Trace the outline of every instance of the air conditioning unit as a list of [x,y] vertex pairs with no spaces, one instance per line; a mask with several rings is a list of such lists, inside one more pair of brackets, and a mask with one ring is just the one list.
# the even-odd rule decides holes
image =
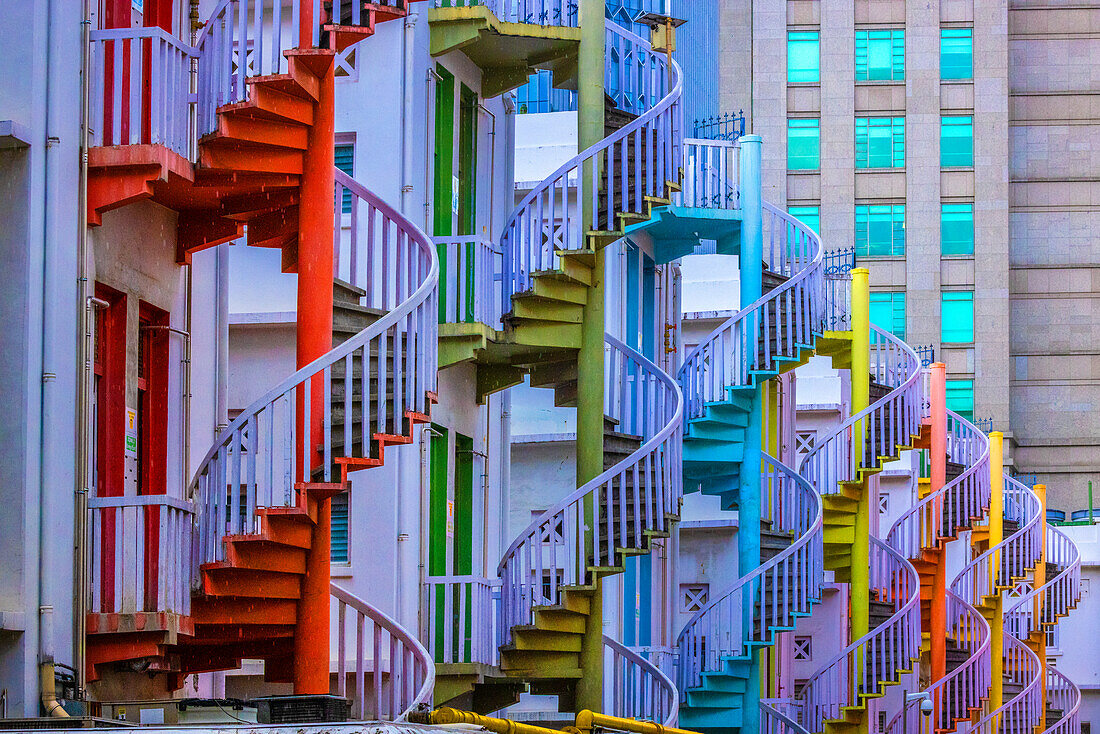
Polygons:
[[290,724],[344,722],[348,720],[350,703],[347,699],[330,695],[292,695],[266,697],[254,699],[251,703],[256,707],[258,724]]

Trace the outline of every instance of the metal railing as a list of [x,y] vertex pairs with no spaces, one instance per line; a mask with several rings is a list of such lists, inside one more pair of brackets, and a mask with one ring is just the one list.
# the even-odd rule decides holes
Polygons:
[[500,324],[501,305],[497,301],[500,292],[497,284],[500,277],[500,252],[493,242],[474,236],[459,236],[455,237],[435,237],[441,273],[439,323],[479,323],[498,328]]
[[603,639],[605,656],[605,679],[611,684],[611,698],[609,714],[616,717],[652,721],[667,727],[676,727],[678,715],[678,694],[673,681],[653,663],[629,648],[605,635]]
[[[423,705],[431,705],[435,678],[435,669],[432,657],[416,638],[408,634],[400,624],[367,602],[333,583],[330,594],[337,600],[337,695],[352,701],[352,717],[361,720],[382,720],[405,721],[411,711]],[[354,639],[348,630],[348,621],[354,622]],[[354,666],[349,671],[348,662],[353,660]],[[352,679],[352,687],[348,686],[349,672]],[[352,620],[348,619],[348,609],[353,613]]]
[[646,197],[664,197],[667,182],[676,180],[682,156],[682,123],[680,119],[681,73],[674,61],[671,73],[666,67],[666,55],[652,51],[648,42],[611,22],[606,26],[605,90],[618,109],[638,116],[617,131],[569,160],[531,190],[515,208],[504,225],[501,242],[502,262],[502,289],[501,308],[510,308],[511,296],[531,288],[533,273],[555,269],[558,252],[582,250],[590,247],[589,231],[619,232],[618,214],[622,212],[646,212]]
[[684,140],[682,191],[674,196],[674,202],[683,207],[734,210],[739,208],[739,160],[740,146],[733,141],[690,138]]
[[91,548],[89,554],[92,578],[90,612],[97,613],[173,612],[184,616],[190,615],[193,529],[194,510],[190,502],[165,495],[140,495],[120,497],[94,497],[89,499]]
[[813,604],[821,600],[824,586],[822,512],[821,496],[793,469],[765,454],[761,461],[762,519],[770,522],[774,532],[791,532],[794,540],[791,546],[737,580],[733,586],[714,597],[686,623],[677,640],[679,652],[678,684],[682,695],[702,683],[703,673],[721,670],[728,658],[750,655],[759,645],[771,643],[776,632],[793,628],[798,618],[809,615]]
[[665,531],[669,514],[678,512],[682,489],[681,443],[682,397],[677,383],[646,357],[607,334],[605,377],[605,415],[617,421],[617,430],[644,439],[641,447],[543,512],[511,543],[497,569],[502,582],[502,615],[500,645],[510,643],[514,626],[533,624],[535,607],[562,603],[564,587],[588,584],[592,567],[615,566],[621,549],[646,549],[649,531]]
[[576,0],[431,0],[431,8],[471,7],[484,6],[499,20],[507,22],[533,24],[548,26],[562,26],[575,27],[578,22],[578,5]]
[[426,640],[433,660],[442,664],[473,663],[495,666],[499,664],[499,652],[497,644],[500,634],[495,624],[499,618],[500,580],[471,575],[429,576],[423,580],[421,608],[421,638]]
[[[223,560],[223,535],[259,533],[258,507],[305,507],[298,483],[314,481],[333,482],[333,465],[337,457],[368,458],[372,435],[403,433],[410,414],[426,415],[428,394],[435,391],[437,366],[437,296],[438,264],[434,243],[419,228],[344,173],[336,169],[337,194],[334,203],[336,237],[341,237],[340,208],[343,189],[352,192],[353,225],[347,236],[357,257],[355,266],[343,273],[350,284],[365,290],[364,304],[387,314],[327,354],[299,370],[247,407],[219,436],[200,465],[190,490],[197,503],[199,518],[198,563]],[[345,417],[340,434],[332,430],[334,412]],[[358,378],[363,395],[353,388]]]
[[91,76],[103,85],[93,97],[90,126],[92,146],[107,146],[149,144],[161,145],[189,160],[194,158],[194,131],[192,117],[191,62],[197,55],[194,49],[158,26],[96,30],[90,31],[91,51]]

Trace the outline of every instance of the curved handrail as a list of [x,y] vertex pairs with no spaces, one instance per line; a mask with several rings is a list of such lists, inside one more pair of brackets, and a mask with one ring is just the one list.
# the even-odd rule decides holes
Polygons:
[[1031,734],[1041,721],[1043,672],[1039,658],[1029,647],[1010,635],[1006,635],[1003,640],[1004,671],[1013,682],[1022,686],[1021,692],[980,718],[969,730],[969,734]]
[[929,686],[926,690],[933,702],[933,714],[929,716],[921,715],[917,701],[907,702],[903,708],[886,727],[885,734],[900,734],[905,731],[914,734],[934,734],[938,732],[954,731],[959,722],[970,719],[971,712],[979,710],[987,697],[991,682],[991,671],[989,653],[991,634],[989,623],[976,609],[956,594],[947,591],[947,620],[953,620],[949,628],[953,640],[966,646],[968,658],[951,672]]
[[678,720],[678,694],[674,682],[652,662],[605,634],[603,638],[604,648],[611,653],[612,681],[612,697],[610,715],[617,717],[654,721],[665,727],[675,728]]
[[[760,722],[759,731],[763,734],[809,734],[811,733],[796,720],[798,703],[790,699],[761,699],[759,703]],[[779,710],[784,708],[788,709],[790,713]]]
[[918,558],[922,550],[941,547],[961,530],[969,528],[971,522],[984,516],[988,509],[990,498],[989,446],[987,435],[968,420],[951,411],[947,411],[947,447],[949,461],[965,466],[962,473],[935,492],[930,493],[896,520],[886,535],[889,544],[912,560]]
[[[586,231],[611,230],[619,211],[644,212],[645,197],[663,197],[665,184],[680,166],[682,128],[680,105],[683,74],[674,60],[670,75],[665,55],[654,51],[647,41],[612,22],[606,24],[606,44],[618,52],[605,54],[605,88],[617,91],[625,111],[638,114],[630,123],[569,159],[526,194],[505,221],[501,239],[502,261],[502,308],[507,308],[512,295],[527,290],[535,272],[553,269],[557,252],[586,249]],[[583,222],[583,203],[592,203],[589,222]],[[600,209],[600,185],[605,185],[606,209]],[[633,175],[616,177],[616,165],[620,172],[633,167]]]
[[1025,577],[1027,569],[1031,568],[1039,557],[1042,514],[1040,501],[1030,488],[1005,474],[1005,503],[1006,513],[1014,513],[1021,522],[1017,530],[967,563],[950,584],[950,590],[973,606],[979,606],[986,598],[994,596],[1001,590],[1010,587],[1014,581]]
[[1075,543],[1064,533],[1053,526],[1047,525],[1045,529],[1047,534],[1044,559],[1047,564],[1056,566],[1061,570],[1039,587],[1028,589],[1005,615],[1005,630],[1021,641],[1026,641],[1033,636],[1045,635],[1046,630],[1055,624],[1059,618],[1066,616],[1081,598],[1080,582],[1081,566],[1081,554]]
[[[818,442],[804,458],[799,470],[823,495],[838,493],[842,483],[857,481],[860,469],[875,466],[880,458],[894,455],[898,447],[908,445],[912,438],[919,434],[923,399],[920,361],[915,351],[907,344],[890,333],[871,325],[871,377],[879,384],[891,388],[889,392],[847,420]],[[861,443],[862,449],[857,457],[856,445]],[[877,440],[869,442],[868,433]],[[861,375],[852,379],[863,379]]]
[[[684,402],[677,383],[648,358],[610,335],[605,335],[607,360],[605,372],[605,414],[619,421],[619,429],[646,439],[638,449],[546,510],[520,533],[505,552],[497,568],[502,582],[501,644],[508,644],[515,625],[533,623],[533,607],[560,603],[563,587],[587,584],[590,566],[610,565],[620,548],[642,548],[646,530],[664,529],[667,514],[676,513],[682,493],[681,440],[680,425]],[[544,588],[543,580],[548,574],[553,581]]]
[[[410,713],[423,705],[431,705],[435,679],[435,666],[432,657],[420,642],[391,617],[349,591],[331,582],[329,593],[338,600],[337,648],[338,654],[337,683],[338,695],[346,698],[347,690],[345,607],[351,607],[360,617],[356,625],[356,646],[355,691],[354,702],[358,704],[358,716],[365,719],[368,700],[374,703],[371,711],[377,719],[386,715],[381,709],[388,705],[394,721],[405,721]],[[365,682],[363,618],[370,619],[374,624],[372,665],[373,697],[369,699]],[[381,665],[383,652],[389,654],[389,689],[384,692]],[[382,631],[390,637],[389,645],[382,645]],[[422,681],[413,693],[417,678]]]
[[1075,683],[1059,670],[1052,666],[1047,666],[1046,673],[1047,707],[1063,711],[1063,717],[1056,722],[1047,722],[1047,728],[1040,734],[1080,734],[1080,710],[1082,702],[1082,693]]
[[[789,277],[786,281],[736,313],[710,333],[685,357],[677,376],[684,389],[688,419],[702,416],[708,403],[725,400],[727,388],[752,385],[756,372],[773,370],[779,358],[795,358],[799,347],[812,344],[814,336],[824,332],[823,287],[824,255],[819,236],[803,223],[772,205],[765,202],[763,206],[765,232],[769,233],[764,250],[764,261],[769,271]],[[761,334],[769,334],[774,330],[775,338],[761,339]]]
[[824,731],[825,721],[840,719],[845,708],[858,705],[860,697],[879,695],[884,684],[895,681],[900,673],[920,657],[920,579],[910,561],[877,538],[870,537],[870,569],[871,591],[878,594],[878,601],[893,602],[896,611],[880,625],[847,646],[811,675],[801,693],[805,712],[804,725],[813,732]]
[[[221,432],[199,466],[189,488],[199,510],[199,563],[223,559],[222,535],[259,532],[255,511],[259,507],[299,507],[299,482],[308,481],[319,464],[323,469],[323,481],[332,481],[333,439],[342,440],[345,452],[354,446],[355,429],[360,431],[362,440],[372,435],[392,433],[401,428],[409,413],[427,414],[428,393],[435,391],[438,266],[436,248],[420,228],[337,168],[335,175],[338,190],[351,192],[352,222],[346,235],[342,230],[339,205],[335,206],[334,250],[350,249],[352,266],[345,274],[349,283],[366,291],[368,305],[388,313],[339,346],[300,369],[253,402]],[[343,436],[334,435],[331,426],[333,380],[344,380],[343,414],[353,418],[356,394],[350,388],[358,370],[365,370],[375,357],[379,367],[370,375],[376,382],[377,402],[372,405],[365,378],[361,416],[344,421]],[[296,406],[301,406],[301,415],[311,415],[311,405],[323,405],[324,419],[319,429],[312,421],[298,422]],[[400,264],[402,272],[389,279],[382,276],[383,268],[370,268],[372,263]]]
[[[701,685],[703,672],[719,670],[725,657],[745,654],[750,643],[768,643],[777,628],[792,629],[798,617],[809,614],[813,603],[821,599],[824,583],[823,561],[822,506],[820,495],[794,470],[764,453],[762,480],[766,520],[771,520],[773,529],[792,532],[795,537],[791,546],[742,577],[695,613],[680,632],[677,641],[679,656],[678,684],[682,695],[690,688]],[[758,605],[761,611],[759,615],[752,613]]]

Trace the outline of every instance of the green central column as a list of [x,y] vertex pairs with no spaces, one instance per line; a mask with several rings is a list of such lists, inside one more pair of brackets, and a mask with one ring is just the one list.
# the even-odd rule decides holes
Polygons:
[[[582,343],[578,359],[578,376],[576,474],[579,485],[597,476],[603,470],[603,435],[605,299],[604,272],[605,261],[602,250],[597,250],[594,259],[593,285],[589,290],[583,312]],[[579,0],[579,24],[581,31],[578,64],[578,150],[582,151],[604,138],[604,0]],[[597,578],[580,657],[583,676],[577,684],[575,704],[578,710],[587,709],[598,712],[603,708],[602,584]],[[590,196],[583,196],[582,227],[586,232],[592,216]],[[593,508],[587,506],[589,543],[594,544],[596,535],[592,526]],[[587,169],[582,172],[584,181],[591,181],[591,172]]]

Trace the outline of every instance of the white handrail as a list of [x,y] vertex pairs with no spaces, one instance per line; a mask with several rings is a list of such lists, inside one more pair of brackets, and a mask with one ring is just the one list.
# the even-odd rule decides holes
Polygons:
[[[356,613],[355,664],[353,671],[355,682],[353,715],[364,720],[369,714],[378,719],[389,717],[394,721],[406,721],[411,712],[421,707],[431,705],[435,679],[435,667],[431,656],[420,642],[391,617],[351,592],[332,583],[330,587],[331,595],[338,600],[337,619],[337,649],[338,653],[337,684],[338,695],[347,698],[347,663],[346,608],[350,607]],[[371,691],[368,696],[366,680],[367,660],[364,656],[365,637],[364,630],[365,619],[372,621]],[[384,687],[382,678],[384,653],[389,655],[389,685]],[[389,636],[388,645],[383,645],[383,636]]]
[[604,634],[603,641],[605,649],[610,655],[612,698],[609,714],[616,717],[653,721],[665,727],[676,728],[678,716],[678,694],[674,682],[651,661]]

